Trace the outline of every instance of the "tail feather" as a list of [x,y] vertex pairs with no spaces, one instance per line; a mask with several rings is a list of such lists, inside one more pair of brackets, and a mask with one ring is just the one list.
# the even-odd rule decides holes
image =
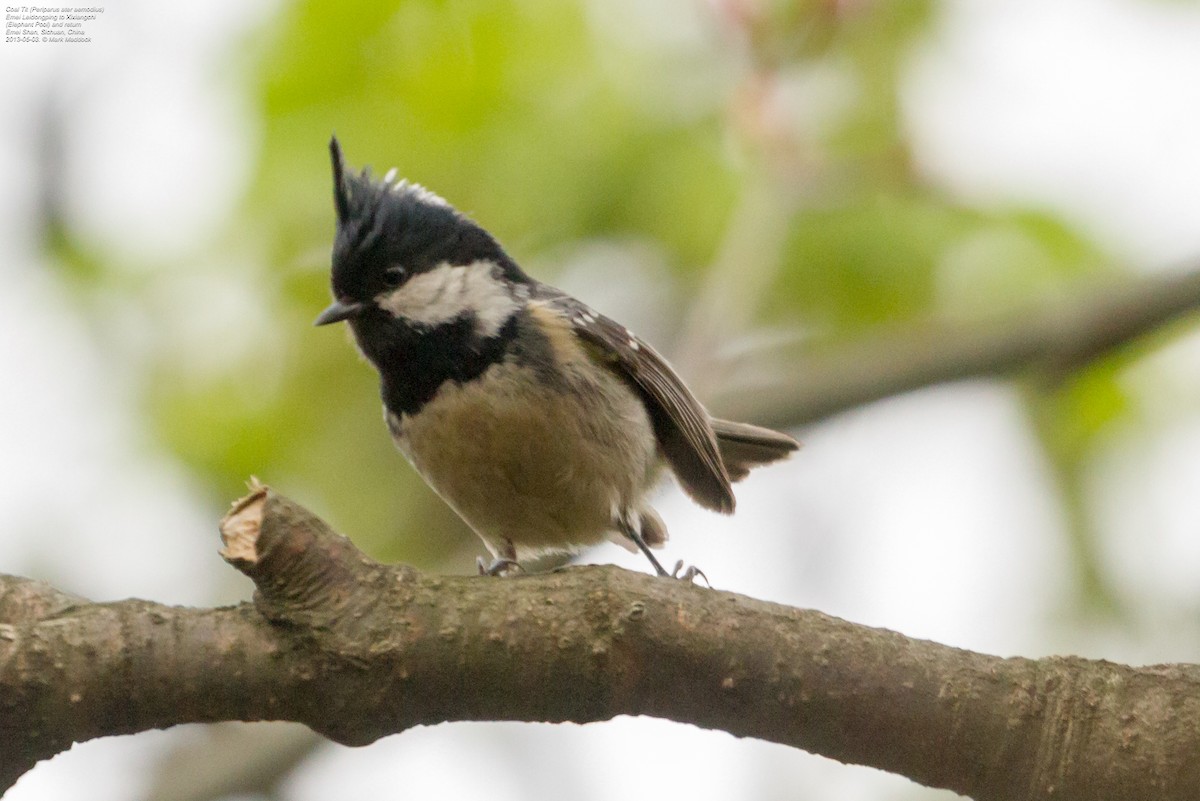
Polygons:
[[750,424],[714,419],[711,424],[717,437],[719,451],[731,481],[739,481],[747,476],[752,468],[782,459],[799,448],[799,443],[788,435]]

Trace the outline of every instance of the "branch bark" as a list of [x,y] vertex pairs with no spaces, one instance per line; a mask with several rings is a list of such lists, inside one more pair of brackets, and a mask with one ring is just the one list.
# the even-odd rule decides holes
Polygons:
[[1174,665],[1137,668],[1075,658],[1000,659],[849,623],[829,616],[610,567],[587,567],[509,579],[435,577],[372,562],[303,507],[259,487],[223,520],[224,557],[257,585],[254,603],[219,609],[183,609],[134,600],[94,605],[18,577],[0,579],[0,743],[0,786],[7,787],[33,765],[78,741],[183,723],[225,720],[293,720],[348,745],[362,745],[415,725],[460,720],[601,721],[620,714],[656,716],[795,746],[839,760],[873,766],[980,799],[1190,799],[1199,783],[1200,666]]

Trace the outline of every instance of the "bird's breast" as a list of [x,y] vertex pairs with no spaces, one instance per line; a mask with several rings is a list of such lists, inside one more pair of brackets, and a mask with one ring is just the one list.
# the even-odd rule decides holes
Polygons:
[[556,383],[540,380],[534,367],[512,360],[493,365],[475,380],[461,383],[445,382],[416,414],[388,413],[388,426],[400,449],[431,486],[485,539],[505,539],[543,549],[596,542],[611,528],[614,512],[640,500],[657,478],[658,460],[650,418],[638,397],[613,374],[566,366]]

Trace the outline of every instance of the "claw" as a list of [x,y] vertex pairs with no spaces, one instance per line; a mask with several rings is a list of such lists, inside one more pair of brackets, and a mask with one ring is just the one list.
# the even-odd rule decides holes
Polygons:
[[483,557],[477,557],[476,564],[480,576],[491,576],[496,577],[509,575],[510,573],[524,570],[514,559],[498,558],[494,559],[490,564],[485,562]]
[[682,559],[677,561],[670,575],[673,578],[691,583],[694,583],[697,576],[703,579],[706,585],[711,588],[712,586],[704,572],[695,566],[688,566],[684,570],[684,562]]

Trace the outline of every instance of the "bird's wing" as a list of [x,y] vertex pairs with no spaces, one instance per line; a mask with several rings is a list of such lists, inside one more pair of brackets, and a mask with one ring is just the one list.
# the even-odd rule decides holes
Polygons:
[[729,476],[722,461],[709,415],[666,361],[652,348],[626,328],[565,293],[544,284],[536,288],[534,300],[545,304],[566,320],[597,361],[611,369],[631,384],[641,395],[650,415],[660,450],[687,494],[704,507],[725,513],[733,512],[735,501]]

